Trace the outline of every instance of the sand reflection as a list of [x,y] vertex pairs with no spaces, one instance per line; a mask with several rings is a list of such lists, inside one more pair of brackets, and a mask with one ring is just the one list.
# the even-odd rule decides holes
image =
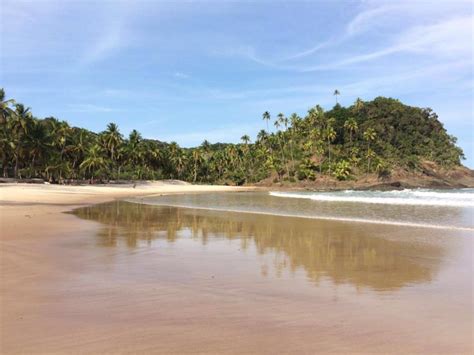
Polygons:
[[[223,238],[240,240],[242,253],[252,247],[260,254],[270,254],[274,256],[273,271],[277,274],[284,270],[305,270],[310,281],[316,284],[324,279],[329,279],[336,284],[349,283],[357,287],[366,287],[380,291],[395,290],[407,285],[430,282],[437,274],[444,251],[442,244],[420,243],[418,238],[410,239],[404,232],[405,238],[397,238],[395,228],[368,227],[304,219],[261,215],[204,211],[180,208],[144,205],[118,201],[117,202],[78,209],[74,213],[81,218],[102,223],[97,236],[99,245],[110,247],[124,245],[133,248],[144,243],[152,244],[155,239],[165,239],[171,243],[180,238],[192,238],[204,244]],[[259,271],[265,276],[269,271],[266,263]]]

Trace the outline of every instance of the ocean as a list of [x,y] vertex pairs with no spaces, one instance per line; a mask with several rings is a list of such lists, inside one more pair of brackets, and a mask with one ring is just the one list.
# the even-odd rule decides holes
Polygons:
[[441,190],[427,189],[406,189],[394,191],[359,191],[349,190],[333,192],[288,192],[274,191],[268,192],[220,193],[155,196],[130,200],[128,201],[156,205],[234,212],[254,213],[281,216],[341,221],[347,222],[408,226],[421,228],[444,229],[467,231],[474,231],[474,189]]

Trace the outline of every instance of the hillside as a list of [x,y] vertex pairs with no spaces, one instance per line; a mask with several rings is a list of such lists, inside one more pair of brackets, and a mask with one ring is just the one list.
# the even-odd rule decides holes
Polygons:
[[371,101],[358,100],[348,108],[338,105],[326,112],[319,105],[309,109],[305,116],[279,114],[273,119],[267,111],[263,115],[262,129],[254,140],[243,134],[241,144],[210,143],[205,140],[201,146],[193,148],[182,148],[175,142],[168,143],[144,138],[134,129],[126,139],[121,133],[117,125],[111,122],[103,132],[95,133],[82,128],[72,127],[66,122],[50,117],[43,119],[34,117],[29,108],[7,99],[2,89],[0,94],[0,125],[1,168],[4,177],[39,178],[53,182],[64,182],[88,179],[92,181],[156,179],[177,179],[201,183],[278,185],[313,188],[366,187],[378,186],[399,187],[427,186],[448,187],[474,186],[472,170],[462,167],[463,152],[456,144],[456,138],[448,134],[435,113],[430,109],[407,106],[395,99],[378,97]]

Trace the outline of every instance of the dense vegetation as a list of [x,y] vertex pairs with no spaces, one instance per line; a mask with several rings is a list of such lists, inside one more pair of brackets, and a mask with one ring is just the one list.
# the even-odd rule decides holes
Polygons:
[[278,181],[314,180],[324,176],[330,176],[341,180],[354,178],[364,174],[377,174],[381,177],[390,175],[394,168],[416,169],[423,158],[447,167],[459,165],[463,155],[461,149],[455,145],[456,138],[447,134],[437,116],[432,110],[408,106],[395,99],[380,97],[366,102],[359,99],[350,107],[343,107],[338,103],[329,111],[325,111],[319,106],[312,107],[303,118],[294,113],[288,117],[280,112],[274,120],[267,111],[262,116],[266,129],[261,130],[253,143],[249,135],[244,135],[240,144],[211,144],[205,141],[197,148],[181,148],[176,142],[166,143],[144,138],[134,129],[126,139],[120,132],[116,124],[110,122],[104,132],[95,133],[82,128],[72,127],[66,122],[52,117],[41,119],[34,117],[29,108],[12,100],[7,100],[4,91],[0,89],[0,135],[1,167],[4,177],[30,178],[39,177],[54,182],[61,182],[72,179],[108,180],[129,179],[179,179],[195,182],[214,182],[239,184],[256,182],[268,178]]

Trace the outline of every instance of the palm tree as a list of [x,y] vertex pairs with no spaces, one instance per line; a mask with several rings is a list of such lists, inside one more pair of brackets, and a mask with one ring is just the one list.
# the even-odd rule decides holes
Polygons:
[[367,172],[370,172],[370,166],[371,158],[373,157],[373,153],[370,148],[370,143],[376,139],[376,133],[374,129],[373,128],[369,128],[363,133],[363,137],[364,139],[367,143],[367,157],[368,163]]
[[257,135],[257,141],[260,143],[265,143],[268,137],[268,132],[263,129],[259,131]]
[[244,147],[243,151],[244,157],[244,162],[246,178],[249,174],[249,165],[252,165],[251,158],[251,156],[249,148],[249,144],[250,140],[251,140],[249,136],[245,134],[241,138],[242,143],[243,141]]
[[0,124],[2,128],[0,140],[0,149],[2,153],[2,159],[3,177],[8,177],[8,161],[10,160],[12,144],[13,144],[10,128],[10,121],[14,113],[13,109],[10,107],[16,103],[13,99],[6,100],[5,96],[5,92],[3,88],[0,91]]
[[201,147],[204,152],[209,152],[211,148],[211,143],[206,139],[201,143]]
[[106,167],[106,162],[102,154],[101,147],[97,144],[95,144],[88,149],[86,157],[82,163],[80,164],[80,168],[90,172],[91,178],[91,182],[94,183],[94,176],[97,171],[102,168]]
[[202,160],[202,156],[200,150],[196,148],[196,149],[193,150],[192,155],[194,163],[194,167],[193,172],[194,170],[193,177],[193,182],[196,182],[197,178],[198,166],[201,162]]
[[352,134],[356,132],[358,129],[358,125],[356,120],[354,119],[356,118],[351,117],[344,123],[344,128],[349,132],[350,140],[351,145],[352,143]]
[[241,137],[241,141],[247,146],[250,141],[250,137],[248,135],[244,135]]
[[49,133],[43,123],[37,120],[33,120],[28,136],[28,144],[27,148],[31,156],[31,168],[34,176],[36,176],[36,162],[40,159],[44,157],[46,153],[49,146],[49,142],[50,138]]
[[142,139],[142,137],[140,133],[135,129],[134,129],[130,132],[129,137],[129,141],[131,145],[135,146],[139,145],[138,144]]
[[355,112],[359,112],[363,107],[364,106],[364,102],[359,98],[357,98],[354,105],[354,110]]
[[327,141],[328,147],[328,152],[329,172],[331,172],[331,142],[335,140],[336,136],[336,132],[333,127],[335,120],[334,118],[330,118],[327,123],[326,128],[324,132],[324,135]]
[[180,179],[185,169],[188,158],[185,152],[178,146],[176,142],[172,142],[173,147],[170,147],[170,153],[172,154],[170,158],[171,162],[173,165],[173,167],[177,174],[177,178]]
[[138,166],[142,164],[143,157],[144,153],[143,148],[145,147],[141,144],[142,140],[142,136],[138,131],[134,129],[129,135],[128,143],[126,147],[128,159],[130,164],[133,165]]
[[269,124],[268,124],[271,118],[270,113],[267,111],[265,111],[262,116],[263,120],[266,121],[267,131],[268,133],[269,131]]
[[279,113],[277,117],[278,117],[276,121],[275,119],[274,125],[276,129],[276,133],[275,133],[277,138],[278,144],[280,148],[281,158],[281,163],[286,165],[288,173],[288,169],[289,171],[284,155],[284,147],[282,143],[281,135],[281,131],[279,131],[280,126],[281,128],[281,123],[283,122],[284,116],[282,113]]
[[12,154],[12,149],[14,145],[13,137],[10,133],[10,130],[5,123],[4,128],[0,132],[0,150],[2,154],[2,161],[3,177],[6,178],[8,177],[8,169]]
[[[110,157],[113,164],[116,165],[116,158],[115,153],[119,147],[122,143],[123,137],[119,130],[117,125],[114,123],[109,123],[105,132],[104,133],[104,137],[106,148],[110,153]],[[118,170],[117,172],[117,179],[118,177]]]
[[336,89],[333,94],[335,96],[336,100],[336,106],[338,103],[338,97],[340,94],[340,92]]
[[6,100],[6,97],[4,89],[2,89],[4,88],[0,89],[0,124],[5,124],[8,120],[14,113],[13,109],[9,106],[14,105],[15,105],[15,100],[11,99]]
[[[296,135],[295,134],[298,128],[298,125],[300,121],[300,119],[296,113],[293,113],[290,117],[289,121],[291,122],[291,126],[289,132],[289,136],[290,150],[292,165],[292,170],[294,173],[295,169],[294,148],[294,140]],[[288,125],[288,119],[286,119],[286,125]]]
[[63,159],[64,154],[66,150],[67,144],[71,137],[71,128],[68,123],[64,121],[60,121],[53,117],[51,117],[46,120],[48,120],[49,126],[51,133],[53,142],[52,143],[53,147],[60,148],[60,158]]
[[90,144],[92,139],[86,130],[78,128],[73,128],[71,136],[71,144],[66,147],[69,154],[72,159],[72,168],[76,177],[78,177],[78,166],[84,159],[84,157]]
[[13,150],[15,160],[14,173],[15,178],[19,177],[18,176],[18,172],[20,160],[21,151],[25,144],[25,138],[28,133],[30,127],[32,123],[32,115],[29,108],[25,108],[24,104],[15,104],[15,111],[11,121],[11,127],[13,138],[14,149]]

